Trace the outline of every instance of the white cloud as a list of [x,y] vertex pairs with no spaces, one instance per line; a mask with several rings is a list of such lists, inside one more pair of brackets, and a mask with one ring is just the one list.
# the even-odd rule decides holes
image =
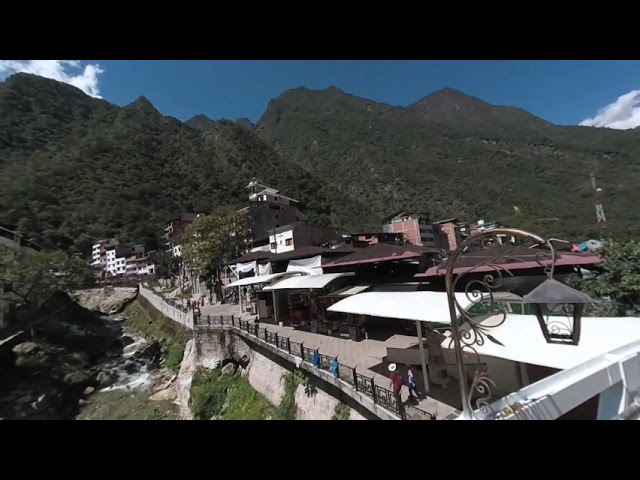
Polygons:
[[614,102],[599,110],[597,114],[592,118],[585,119],[579,124],[582,126],[602,127],[622,130],[634,128],[640,126],[640,88],[621,96]]
[[80,89],[88,95],[97,98],[101,98],[98,83],[98,77],[105,71],[97,64],[88,64],[83,67],[79,61],[75,60],[0,60],[0,81],[11,75],[17,73],[29,73],[52,79],[72,85]]

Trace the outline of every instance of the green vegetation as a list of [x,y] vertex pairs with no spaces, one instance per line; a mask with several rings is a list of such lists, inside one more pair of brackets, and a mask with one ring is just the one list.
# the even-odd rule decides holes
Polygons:
[[89,97],[72,86],[28,74],[18,74],[0,85],[0,223],[28,234],[32,240],[87,254],[94,239],[117,236],[124,241],[144,241],[151,249],[158,246],[163,222],[175,211],[211,212],[220,205],[236,205],[246,201],[245,185],[254,176],[297,200],[308,221],[350,230],[379,230],[381,218],[403,208],[428,212],[433,219],[455,216],[462,220],[489,219],[534,231],[541,234],[573,239],[598,236],[588,172],[595,170],[606,199],[606,208],[616,239],[632,238],[640,233],[636,192],[640,190],[640,132],[604,129],[556,126],[516,108],[496,107],[450,89],[437,92],[406,108],[394,107],[346,94],[335,87],[317,92],[302,88],[288,91],[272,101],[257,126],[212,120],[199,116],[186,124],[160,114],[144,96],[123,108]]
[[598,316],[616,316],[637,315],[640,310],[640,242],[632,241],[624,243],[605,244],[600,253],[604,260],[600,274],[593,278],[587,279],[572,278],[569,283],[591,296],[597,302],[589,308],[589,313]]
[[15,308],[35,309],[44,301],[49,300],[56,292],[69,292],[76,289],[90,286],[95,280],[93,272],[82,259],[75,257],[70,257],[62,251],[48,252],[30,252],[24,249],[0,245],[0,270],[2,274],[3,289],[0,293],[0,301],[10,304]]
[[223,374],[221,369],[209,370],[201,368],[197,370],[192,383],[192,400],[191,409],[195,419],[206,420],[215,418],[222,420],[263,420],[272,418],[274,413],[273,409],[266,399],[252,388],[247,379],[237,374]]
[[305,375],[299,372],[294,372],[292,373],[288,373],[282,376],[285,383],[285,389],[278,410],[278,419],[283,420],[296,420],[296,412],[295,395],[299,385],[307,385],[309,381]]
[[174,373],[178,372],[184,355],[184,351],[186,344],[191,337],[190,332],[174,322],[168,321],[161,315],[154,316],[149,314],[140,303],[140,299],[127,305],[123,313],[133,327],[140,332],[143,336],[157,340],[163,345],[163,350],[165,353],[165,367]]
[[183,252],[182,256],[186,265],[190,268],[200,272],[202,277],[206,278],[210,289],[220,277],[220,273],[231,260],[238,257],[244,253],[250,241],[250,221],[247,215],[236,213],[232,207],[218,207],[212,214],[199,216],[186,230],[183,236]]
[[88,404],[84,407],[77,418],[81,420],[172,420],[177,418],[177,408],[171,401],[149,401],[149,393],[143,391],[133,392],[122,390],[115,390],[108,392],[101,392],[93,394],[88,400]]
[[350,409],[345,403],[339,402],[341,403],[336,404],[331,420],[349,420],[350,414]]

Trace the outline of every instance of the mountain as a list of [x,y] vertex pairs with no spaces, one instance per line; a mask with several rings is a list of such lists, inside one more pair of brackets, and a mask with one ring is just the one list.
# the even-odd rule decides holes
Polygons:
[[308,221],[350,230],[379,230],[382,217],[402,209],[428,212],[434,220],[454,216],[463,220],[490,219],[555,237],[578,239],[598,236],[589,173],[596,171],[599,188],[603,188],[607,217],[617,238],[628,238],[640,234],[638,195],[640,188],[640,133],[636,130],[623,131],[553,125],[518,108],[494,106],[453,89],[440,90],[407,107],[397,107],[350,95],[335,87],[317,91],[301,88],[289,90],[271,101],[259,122],[212,120],[201,114],[184,123],[160,114],[144,96],[124,108],[87,96],[73,86],[31,75],[18,74],[0,84],[0,224],[23,231],[39,242],[86,253],[95,239],[114,236],[158,246],[164,220],[175,211],[209,211],[220,204],[239,204],[246,200],[245,186],[253,176],[299,201]]
[[87,253],[94,239],[116,236],[124,240],[144,241],[151,247],[158,247],[164,221],[175,211],[209,211],[220,204],[239,204],[247,200],[245,187],[253,176],[299,200],[308,220],[317,223],[355,229],[372,227],[366,222],[375,216],[366,204],[348,197],[322,179],[281,157],[247,128],[230,121],[215,122],[215,129],[205,134],[173,118],[162,116],[144,96],[123,108],[87,96],[73,86],[31,75],[19,74],[0,84],[0,224],[28,233],[34,240],[74,251]]
[[594,170],[605,197],[605,210],[614,232],[621,237],[636,236],[640,231],[640,207],[637,200],[640,189],[640,136],[636,130],[620,131],[587,127],[567,127],[554,125],[521,109],[492,105],[452,89],[440,90],[407,107],[395,107],[350,95],[335,87],[316,91],[301,87],[287,91],[271,102],[254,130],[284,158],[336,185],[351,196],[365,200],[380,218],[397,210],[406,209],[429,212],[433,218],[456,217],[469,220],[480,218],[495,220],[543,234],[577,239],[598,235],[589,173]]

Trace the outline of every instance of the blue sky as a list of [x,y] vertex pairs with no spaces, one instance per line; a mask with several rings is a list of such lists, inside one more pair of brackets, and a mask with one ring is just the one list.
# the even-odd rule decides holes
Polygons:
[[[627,128],[640,120],[640,61],[266,61],[114,61],[90,60],[78,63],[58,61],[16,61],[8,66],[0,61],[0,78],[10,72],[22,69],[54,78],[59,75],[83,89],[83,79],[94,86],[91,92],[119,105],[126,105],[143,94],[164,114],[186,120],[196,114],[203,113],[213,119],[246,117],[255,122],[260,118],[269,101],[287,89],[302,86],[319,89],[334,85],[352,94],[395,105],[406,106],[434,91],[446,86],[455,88],[494,104],[517,106],[554,123],[563,124],[577,124],[588,118],[597,116],[599,110],[609,105],[610,110],[607,117],[593,119],[591,125]],[[34,71],[30,62],[58,62],[64,73],[55,73],[53,65]],[[616,103],[624,94],[630,94],[622,106]]]

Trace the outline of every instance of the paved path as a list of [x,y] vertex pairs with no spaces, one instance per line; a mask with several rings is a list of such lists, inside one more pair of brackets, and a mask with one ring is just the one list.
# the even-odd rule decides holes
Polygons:
[[[388,347],[401,348],[409,348],[417,343],[417,337],[402,335],[394,335],[384,341],[368,339],[360,341],[354,341],[295,329],[292,327],[260,322],[260,326],[266,327],[268,331],[275,332],[282,336],[289,337],[291,341],[302,343],[307,347],[318,349],[322,354],[338,358],[342,364],[352,367],[357,367],[358,373],[374,379],[375,384],[390,390],[389,373],[387,369],[386,355]],[[431,386],[433,394],[443,401],[437,400],[431,397],[421,400],[418,407],[428,412],[437,412],[439,420],[457,411],[451,405],[458,403],[458,392],[454,382],[447,389],[437,386]],[[233,304],[221,304],[201,307],[202,316],[231,315],[244,320],[253,320],[255,316],[240,312],[240,306]],[[420,391],[422,379],[422,372],[414,372]],[[402,397],[405,402],[408,398],[408,390],[406,386],[402,390]],[[406,372],[400,372],[406,379]]]

